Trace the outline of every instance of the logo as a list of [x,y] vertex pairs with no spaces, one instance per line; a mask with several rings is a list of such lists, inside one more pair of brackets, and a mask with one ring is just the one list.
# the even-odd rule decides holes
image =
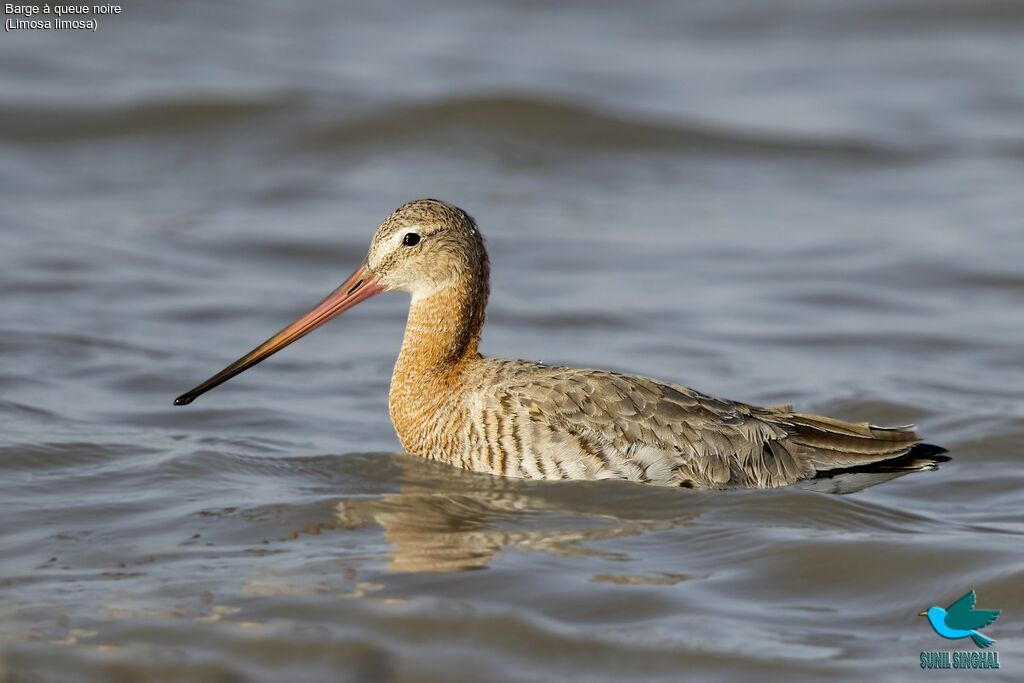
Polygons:
[[981,651],[933,651],[920,653],[920,668],[1000,669],[998,652],[986,649],[997,641],[979,631],[999,618],[1000,610],[975,608],[976,598],[975,590],[971,590],[944,609],[938,606],[929,607],[926,611],[920,612],[919,616],[926,617],[933,630],[941,637],[951,640],[960,640],[969,638]]

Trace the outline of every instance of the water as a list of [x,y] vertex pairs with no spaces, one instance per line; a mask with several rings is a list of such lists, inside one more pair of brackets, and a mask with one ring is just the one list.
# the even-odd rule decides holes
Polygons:
[[[1020,680],[1024,672],[1023,382],[1024,294],[1024,6],[1015,2],[714,2],[649,5],[424,3],[202,3],[134,3],[91,34],[15,32],[0,40],[0,354],[0,623],[3,681],[406,681],[921,680],[920,651],[972,648],[936,637],[916,613],[977,588],[980,606],[1004,610],[989,629],[1003,666],[986,680]],[[719,493],[667,491],[616,483],[530,483],[458,472],[400,454],[386,412],[387,387],[407,305],[401,294],[377,298],[185,409],[170,401],[317,302],[359,263],[375,225],[397,204],[423,195],[456,202],[478,218],[491,250],[494,290],[482,349],[488,354],[633,371],[756,403],[796,402],[802,409],[883,423],[912,423],[955,457],[941,468],[842,497],[801,490]]]

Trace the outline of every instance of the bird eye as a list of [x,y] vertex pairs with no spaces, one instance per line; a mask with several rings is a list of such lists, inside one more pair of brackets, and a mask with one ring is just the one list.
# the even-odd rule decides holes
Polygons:
[[406,246],[414,246],[420,242],[420,235],[413,233],[408,233],[404,235],[402,242]]

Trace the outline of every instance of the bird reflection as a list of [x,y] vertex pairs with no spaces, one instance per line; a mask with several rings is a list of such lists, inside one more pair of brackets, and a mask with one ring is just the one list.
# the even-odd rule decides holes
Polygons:
[[[587,483],[554,486],[546,482],[527,482],[464,472],[401,455],[394,460],[401,469],[400,490],[374,498],[352,497],[336,501],[336,525],[351,528],[372,524],[382,526],[388,545],[388,570],[396,572],[452,572],[486,568],[504,549],[543,552],[565,556],[589,556],[620,560],[630,559],[627,555],[593,548],[592,542],[684,526],[696,516],[692,502],[671,490],[677,505],[656,505],[658,513],[652,516],[650,491],[631,486]],[[595,495],[595,487],[603,487],[604,500]]]

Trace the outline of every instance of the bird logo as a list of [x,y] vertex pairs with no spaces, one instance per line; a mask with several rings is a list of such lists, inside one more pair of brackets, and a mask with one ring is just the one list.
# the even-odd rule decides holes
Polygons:
[[976,597],[975,591],[971,590],[944,609],[934,605],[918,615],[925,616],[936,633],[945,638],[954,640],[970,637],[979,648],[987,648],[996,641],[976,630],[995,622],[1001,610],[975,609]]

